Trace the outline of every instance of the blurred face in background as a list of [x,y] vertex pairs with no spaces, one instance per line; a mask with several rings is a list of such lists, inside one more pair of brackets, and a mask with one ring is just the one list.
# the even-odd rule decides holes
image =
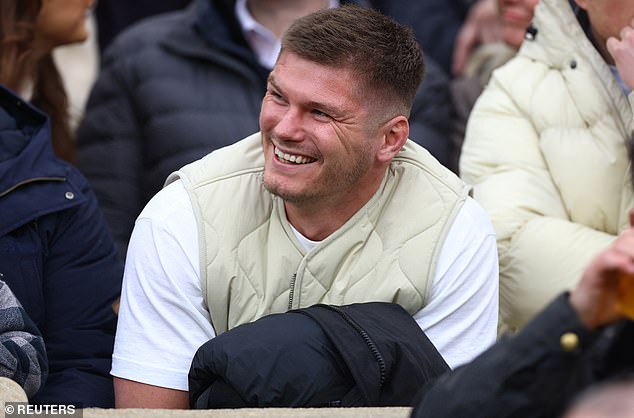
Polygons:
[[596,43],[599,50],[607,62],[613,63],[612,58],[607,51],[606,42],[609,37],[613,37],[620,38],[620,32],[622,28],[629,25],[634,17],[634,0],[575,0],[579,7],[585,10],[587,13]]
[[498,2],[503,31],[503,41],[515,49],[519,49],[524,37],[526,29],[531,23],[538,0],[500,0]]
[[74,43],[82,42],[88,38],[88,32],[86,27],[88,14],[95,0],[42,0],[42,6],[37,19],[36,28],[36,42],[38,47],[45,49],[51,50],[58,46]]

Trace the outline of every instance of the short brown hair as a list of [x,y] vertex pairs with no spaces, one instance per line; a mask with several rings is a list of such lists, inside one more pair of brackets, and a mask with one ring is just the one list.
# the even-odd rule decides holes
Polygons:
[[282,39],[282,52],[289,52],[303,58],[323,65],[350,68],[357,72],[362,81],[362,86],[391,100],[398,105],[400,111],[408,116],[416,93],[424,74],[424,66],[422,52],[410,28],[404,26],[375,10],[356,6],[349,5],[340,7],[322,10],[303,17],[295,21],[285,33]]

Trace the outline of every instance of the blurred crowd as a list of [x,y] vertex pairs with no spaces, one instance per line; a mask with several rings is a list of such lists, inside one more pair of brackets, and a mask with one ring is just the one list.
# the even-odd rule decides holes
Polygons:
[[[2,0],[0,7],[0,259],[0,374],[19,382],[33,403],[94,407],[377,406],[410,405],[413,417],[634,417],[634,199],[632,177],[634,118],[634,3],[625,0],[175,0]],[[360,332],[376,358],[389,352],[379,388],[368,388],[359,369],[372,368],[338,344],[341,317]],[[256,352],[269,359],[299,357],[294,367],[323,380],[330,400],[316,384],[290,399],[288,385],[300,386],[311,379],[281,373],[278,362],[251,364]],[[261,366],[271,381],[243,380]],[[264,403],[266,391],[286,394]],[[322,312],[308,307],[318,303],[332,307]],[[294,312],[313,321],[301,324]],[[227,365],[245,367],[237,375]]]

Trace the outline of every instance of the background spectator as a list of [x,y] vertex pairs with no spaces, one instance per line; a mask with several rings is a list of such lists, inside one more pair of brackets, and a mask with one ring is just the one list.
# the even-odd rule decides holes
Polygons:
[[632,108],[628,100],[630,88],[621,82],[621,76],[606,48],[606,40],[628,25],[634,16],[634,2],[619,2],[619,7],[608,7],[614,3],[577,0],[573,8],[568,0],[541,0],[536,7],[531,39],[526,39],[516,56],[495,72],[470,116],[460,162],[461,176],[474,187],[474,195],[490,216],[496,229],[500,259],[501,320],[512,328],[521,327],[559,292],[573,287],[591,258],[605,248],[628,226],[628,212],[634,202],[629,176],[626,143],[632,135]]
[[505,63],[515,55],[525,37],[526,31],[532,21],[534,9],[539,0],[498,0],[498,6],[502,37],[502,41],[480,44],[472,50],[466,60],[462,74],[454,78],[450,84],[451,98],[455,111],[455,124],[452,133],[452,140],[455,152],[453,165],[458,166],[459,157],[465,135],[466,125],[473,106],[488,82],[493,71]]
[[[51,50],[60,45],[84,40],[87,34],[85,28],[86,11],[91,3],[71,0],[3,0],[0,4],[0,80],[23,92],[25,99],[18,97],[4,88],[0,89],[0,221],[0,274],[42,333],[45,342],[49,365],[49,376],[46,384],[31,402],[35,403],[109,407],[113,405],[113,385],[109,373],[116,321],[112,306],[120,292],[122,269],[117,259],[114,245],[96,200],[86,181],[77,170],[54,156],[51,145],[58,145],[57,151],[66,151],[70,140],[68,136],[54,136],[68,133],[64,111],[65,93],[51,57]],[[51,120],[24,100],[29,97],[48,108],[56,108]]]
[[43,340],[39,331],[5,282],[0,280],[0,376],[12,379],[22,387],[30,399],[44,386],[48,371],[48,364]]
[[400,0],[370,0],[374,7],[404,24],[412,27],[418,40],[426,54],[441,66],[449,77],[461,75],[468,56],[473,48],[480,44],[498,41],[500,37],[499,26],[497,19],[496,0],[426,0],[422,1]]
[[97,37],[99,49],[102,54],[115,37],[126,28],[136,22],[144,18],[159,14],[184,8],[192,1],[190,0],[136,0],[132,1],[124,0],[100,0],[96,3],[95,14],[98,33]]
[[[75,7],[64,12],[55,14],[50,12],[66,1],[62,0],[35,1],[31,0],[20,1],[6,0],[0,6],[0,82],[40,108],[52,118],[52,141],[55,152],[58,156],[70,162],[74,161],[74,145],[68,118],[68,103],[62,81],[51,54],[53,48],[62,44],[80,41],[86,38],[87,34],[84,25],[70,26],[73,20],[85,19],[84,15],[89,5],[88,1],[80,7]],[[45,33],[49,30],[59,30],[64,32],[61,42],[53,35]],[[38,15],[41,8],[47,12]],[[41,29],[34,29],[37,23]]]
[[74,139],[77,127],[83,115],[88,95],[96,79],[99,65],[99,58],[96,41],[95,30],[94,13],[91,13],[87,20],[88,37],[86,41],[79,43],[74,43],[65,45],[55,48],[52,52],[55,64],[60,73],[68,100],[69,125]]

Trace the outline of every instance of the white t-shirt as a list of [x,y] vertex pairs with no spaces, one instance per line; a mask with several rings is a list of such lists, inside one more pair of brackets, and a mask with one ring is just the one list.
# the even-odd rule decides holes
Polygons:
[[[193,355],[202,344],[215,336],[204,300],[200,283],[197,226],[190,200],[181,182],[177,181],[162,189],[147,205],[137,219],[128,248],[111,374],[118,377],[157,386],[181,390],[188,390],[187,377]],[[481,207],[469,197],[453,222],[439,257],[428,304],[413,317],[452,368],[469,361],[495,342],[497,331],[498,307],[498,262],[495,236],[491,223]]]

